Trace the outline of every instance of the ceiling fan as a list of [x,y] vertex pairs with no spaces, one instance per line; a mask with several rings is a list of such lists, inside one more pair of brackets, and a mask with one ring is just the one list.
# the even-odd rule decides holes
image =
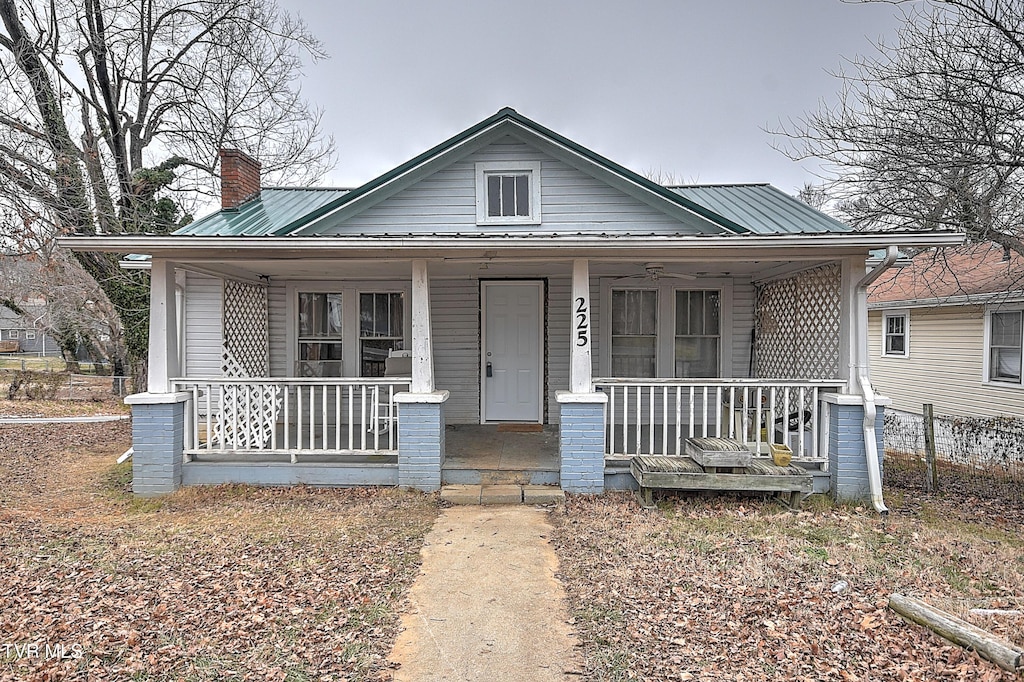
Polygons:
[[624,276],[612,280],[613,283],[628,280],[636,280],[634,279],[657,281],[662,278],[669,279],[677,279],[691,281],[698,278],[693,275],[677,273],[666,273],[664,270],[665,267],[663,263],[650,262],[644,264],[645,273],[641,274]]

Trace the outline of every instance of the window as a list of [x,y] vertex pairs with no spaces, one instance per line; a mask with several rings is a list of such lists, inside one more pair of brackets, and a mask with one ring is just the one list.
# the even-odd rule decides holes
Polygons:
[[25,333],[25,339],[28,340],[35,340],[36,338],[36,332],[33,330],[26,330]]
[[675,334],[675,376],[682,378],[693,378],[716,377],[720,376],[720,295],[718,291],[710,290],[676,291]]
[[342,327],[342,295],[338,293],[314,293],[298,292],[298,357],[296,375],[301,376],[342,376],[342,352],[343,348]]
[[19,330],[15,329],[11,329],[9,332],[9,338],[12,339],[19,339]]
[[646,378],[656,376],[658,291],[654,290],[612,290],[611,368],[612,376]]
[[883,317],[883,356],[890,356],[907,357],[909,348],[908,337],[909,317],[908,313],[885,313]]
[[379,377],[384,375],[385,361],[390,351],[402,348],[404,321],[404,298],[402,293],[359,293],[360,307],[360,377]]
[[478,224],[537,224],[541,222],[540,211],[540,162],[489,162],[476,164],[476,200]]
[[991,312],[989,323],[989,361],[988,380],[1021,384],[1022,346],[1022,311],[1011,311],[1009,312]]

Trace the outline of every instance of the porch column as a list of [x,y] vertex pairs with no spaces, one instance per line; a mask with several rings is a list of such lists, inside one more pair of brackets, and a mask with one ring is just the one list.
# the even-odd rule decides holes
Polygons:
[[570,392],[575,393],[592,393],[592,364],[591,317],[589,271],[589,261],[585,259],[574,259],[573,264],[572,287],[572,314],[570,360]]
[[150,315],[148,366],[148,393],[167,393],[171,391],[170,379],[178,375],[178,338],[176,288],[176,280],[174,263],[161,259],[153,259],[151,271]]
[[593,390],[592,377],[592,340],[589,271],[588,259],[575,259],[573,263],[570,335],[570,390],[555,392],[560,414],[559,444],[560,454],[560,485],[567,493],[598,494],[604,492],[605,414],[607,395]]
[[163,259],[154,259],[152,263],[151,280],[148,370],[148,392],[128,396],[124,401],[132,407],[133,427],[132,446],[133,493],[142,496],[151,496],[174,492],[181,484],[181,471],[185,437],[185,404],[190,394],[172,391],[171,379],[179,374],[178,337],[175,264]]
[[431,492],[440,488],[445,449],[444,402],[448,399],[449,391],[436,391],[434,385],[428,267],[425,259],[414,259],[412,263],[412,373],[410,391],[394,396],[398,407],[398,483],[400,487],[408,487]]

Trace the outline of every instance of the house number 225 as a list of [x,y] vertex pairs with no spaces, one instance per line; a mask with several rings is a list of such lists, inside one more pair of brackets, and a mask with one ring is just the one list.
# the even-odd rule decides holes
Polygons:
[[589,316],[585,298],[579,296],[576,300],[575,316],[577,321],[576,328],[576,346],[586,346],[589,342]]

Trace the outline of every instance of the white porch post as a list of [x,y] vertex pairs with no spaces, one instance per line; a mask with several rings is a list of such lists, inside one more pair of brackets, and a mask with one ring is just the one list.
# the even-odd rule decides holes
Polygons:
[[560,415],[559,438],[560,462],[560,484],[563,490],[574,493],[596,494],[604,491],[605,428],[607,395],[594,391],[592,380],[592,341],[591,308],[589,290],[589,259],[578,258],[573,260],[570,341],[570,391],[556,391]]
[[856,394],[860,391],[857,379],[857,340],[858,336],[857,291],[857,283],[864,275],[864,262],[862,257],[844,258],[841,264],[840,318],[839,363],[840,378],[847,382],[847,393]]
[[585,259],[574,259],[572,279],[571,343],[570,380],[570,392],[575,393],[592,393],[592,363],[591,316],[589,274],[589,261]]
[[412,263],[412,370],[411,393],[430,393],[434,391],[434,377],[429,292],[429,278],[426,259],[414,259]]
[[179,360],[175,266],[173,262],[154,257],[151,268],[150,314],[147,392],[128,396],[124,401],[132,407],[132,448],[133,492],[143,497],[173,492],[182,484],[182,454],[185,443],[185,403],[190,395],[185,392],[172,392],[171,379],[177,376],[180,370]]
[[412,264],[412,371],[410,392],[396,394],[395,399],[399,409],[398,430],[398,485],[428,491],[436,490],[441,486],[445,449],[444,402],[448,399],[449,391],[435,391],[432,346],[428,270],[426,259],[413,259]]
[[170,380],[178,374],[178,332],[176,306],[176,283],[174,263],[163,259],[154,258],[151,267],[150,319],[149,338],[148,371],[148,393],[161,394],[171,392]]

